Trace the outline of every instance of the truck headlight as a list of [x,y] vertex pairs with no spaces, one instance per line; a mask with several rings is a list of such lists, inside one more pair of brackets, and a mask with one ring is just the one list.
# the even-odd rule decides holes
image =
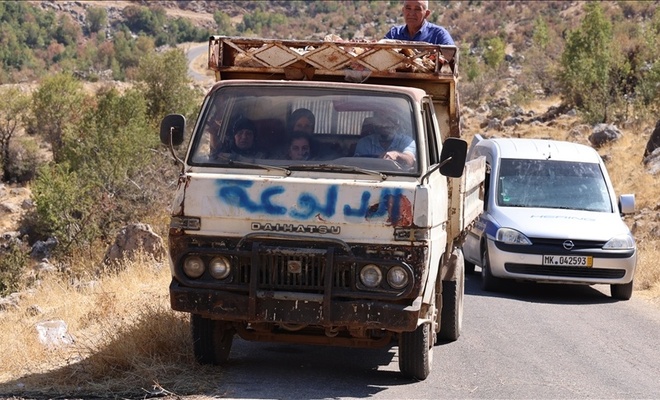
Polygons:
[[360,272],[360,280],[366,287],[370,288],[374,288],[380,285],[382,278],[382,273],[380,269],[377,265],[372,264],[368,264],[363,267]]
[[203,260],[197,256],[193,256],[185,259],[183,267],[183,270],[186,275],[191,278],[199,278],[204,272],[205,268]]
[[387,274],[387,281],[390,286],[395,289],[401,289],[405,287],[408,283],[408,275],[405,269],[399,266],[395,266],[390,268]]
[[211,275],[216,279],[225,279],[230,274],[231,270],[231,266],[230,261],[227,257],[220,256],[212,259],[209,265],[209,271]]

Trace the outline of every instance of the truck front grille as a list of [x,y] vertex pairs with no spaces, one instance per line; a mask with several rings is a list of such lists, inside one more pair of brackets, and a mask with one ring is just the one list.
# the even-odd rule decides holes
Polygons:
[[[315,249],[272,246],[266,246],[255,243],[250,254],[244,254],[237,257],[238,277],[238,284],[250,284],[252,271],[256,271],[256,284],[258,290],[279,291],[302,291],[314,293],[323,293],[328,275],[333,289],[349,289],[353,286],[352,277],[353,264],[348,262],[337,259],[332,248],[322,249]],[[327,268],[333,270],[328,274]]]

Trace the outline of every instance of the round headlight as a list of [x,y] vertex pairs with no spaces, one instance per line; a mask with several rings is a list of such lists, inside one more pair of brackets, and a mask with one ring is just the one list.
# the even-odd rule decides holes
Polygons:
[[183,269],[186,275],[192,278],[197,278],[201,276],[204,272],[205,268],[203,260],[197,256],[187,257],[184,263]]
[[209,266],[209,271],[211,275],[216,279],[224,279],[229,275],[231,271],[231,267],[229,259],[223,256],[219,256],[212,259]]
[[390,286],[395,289],[400,289],[405,287],[408,283],[408,275],[406,271],[403,267],[399,266],[395,266],[390,268],[387,275],[387,280]]
[[361,269],[360,274],[360,280],[366,287],[373,288],[377,287],[381,283],[382,279],[382,273],[379,267],[373,264],[368,264]]

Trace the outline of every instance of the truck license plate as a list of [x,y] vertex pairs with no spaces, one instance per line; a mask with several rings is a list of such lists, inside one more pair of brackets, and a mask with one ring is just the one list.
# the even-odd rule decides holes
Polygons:
[[588,267],[592,267],[593,263],[593,256],[570,256],[548,255],[543,255],[543,265],[566,266]]

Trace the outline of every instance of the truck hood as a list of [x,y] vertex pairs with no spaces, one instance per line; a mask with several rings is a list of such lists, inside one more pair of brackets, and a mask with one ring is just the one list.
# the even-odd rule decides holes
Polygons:
[[564,238],[606,241],[617,235],[630,234],[629,229],[618,214],[614,213],[556,209],[532,208],[499,208],[494,212],[490,214],[491,221],[494,225],[491,234],[494,235],[498,227],[508,227],[516,230],[531,238]]
[[179,204],[174,204],[173,213],[201,218],[201,229],[197,234],[241,236],[253,232],[276,232],[294,234],[337,236],[341,233],[343,240],[392,240],[394,227],[412,226],[415,182],[384,182],[329,179],[230,176],[217,174],[189,174],[181,184],[178,191],[185,190],[185,195],[177,196]]

